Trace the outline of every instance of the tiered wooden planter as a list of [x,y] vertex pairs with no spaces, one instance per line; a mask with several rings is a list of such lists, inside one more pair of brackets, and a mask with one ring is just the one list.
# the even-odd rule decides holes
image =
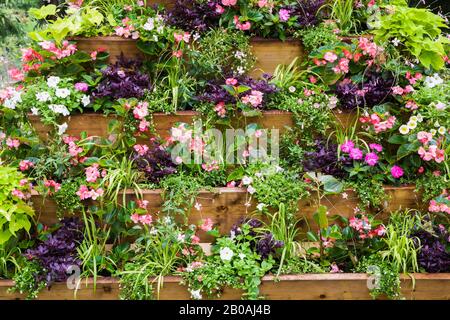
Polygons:
[[[115,116],[108,116],[98,113],[85,113],[72,115],[63,119],[68,123],[67,135],[80,136],[81,132],[85,132],[91,136],[99,136],[106,137],[108,132],[108,124]],[[235,121],[236,128],[246,128],[244,123],[257,123],[262,127],[268,129],[279,129],[281,134],[287,127],[292,127],[294,122],[292,113],[281,111],[274,110],[270,111],[264,111],[261,117],[240,118]],[[171,114],[157,113],[153,114],[154,123],[157,134],[164,138],[168,137],[170,133],[170,129],[177,123],[183,122],[192,124],[195,117],[199,117],[200,113],[193,111],[180,111],[175,114]],[[39,116],[28,115],[30,122],[37,132],[41,139],[46,140],[51,129],[51,127],[44,125],[40,120]],[[342,127],[347,128],[352,125],[355,119],[355,114],[351,113],[336,113],[334,115],[336,120]]]
[[[268,300],[372,300],[368,287],[369,276],[365,274],[347,274],[316,274],[288,275],[280,276],[276,282],[273,276],[265,276],[260,287],[261,295]],[[118,300],[120,291],[118,280],[111,278],[102,278],[97,281],[97,288],[94,293],[92,278],[82,284],[75,296],[74,291],[67,288],[66,283],[56,283],[48,290],[44,290],[39,294],[38,299],[43,300]],[[411,278],[402,275],[402,294],[405,299],[428,300],[450,300],[450,274],[413,274],[415,281],[414,288]],[[159,300],[190,300],[190,295],[186,287],[180,285],[180,277],[170,276],[164,278],[164,285],[159,295]],[[0,284],[0,300],[17,300],[24,299],[24,295],[16,293],[10,293],[6,291],[14,285],[13,281],[3,280]],[[242,291],[225,288],[220,300],[241,300]]]
[[[201,191],[196,201],[202,205],[200,212],[193,207],[188,215],[188,223],[197,224],[201,219],[210,218],[218,228],[221,234],[225,234],[242,218],[248,217],[255,212],[257,203],[250,200],[250,195],[242,188],[218,188],[215,192]],[[403,187],[385,187],[387,198],[383,209],[378,212],[373,212],[377,218],[386,221],[390,213],[402,208],[418,208],[420,203],[420,196],[415,193],[413,185]],[[354,191],[348,190],[346,199],[341,195],[326,196],[321,203],[329,208],[329,215],[340,215],[348,218],[354,215],[354,210],[358,205],[358,198]],[[38,221],[45,224],[50,225],[58,221],[56,213],[57,209],[56,203],[49,198],[45,198],[34,192],[32,199]],[[316,209],[316,205],[309,199],[301,199],[299,203],[299,216],[304,217],[299,228],[303,231],[308,231],[308,226],[313,230],[317,229],[313,218]],[[157,216],[161,211],[162,202],[162,190],[144,190],[142,195],[144,199],[149,201],[149,212]],[[207,242],[213,239],[204,233],[199,234],[201,242]],[[127,196],[128,200],[135,199],[134,191],[128,191]],[[122,199],[121,194],[118,199]]]
[[141,59],[145,56],[138,48],[135,40],[122,38],[117,36],[108,36],[106,37],[94,37],[88,38],[78,37],[71,39],[76,42],[78,50],[86,52],[90,54],[92,52],[101,50],[105,51],[109,53],[109,62],[114,64],[122,53],[126,58],[131,59]]
[[146,2],[147,6],[151,6],[160,4],[164,6],[165,8],[170,10],[171,9],[175,6],[176,2],[176,0],[146,0]]

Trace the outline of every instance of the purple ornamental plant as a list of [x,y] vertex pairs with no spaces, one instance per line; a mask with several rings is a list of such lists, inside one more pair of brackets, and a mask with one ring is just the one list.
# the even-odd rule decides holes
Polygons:
[[165,19],[168,24],[185,31],[190,32],[197,32],[201,33],[206,31],[213,27],[218,27],[221,14],[216,11],[216,8],[220,1],[213,1],[201,2],[189,0],[177,0],[174,8],[168,12]]

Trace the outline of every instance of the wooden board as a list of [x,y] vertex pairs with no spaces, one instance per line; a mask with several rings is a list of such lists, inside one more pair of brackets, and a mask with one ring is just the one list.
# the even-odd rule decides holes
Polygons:
[[[242,188],[218,188],[215,192],[201,191],[196,201],[202,205],[200,212],[193,207],[188,215],[188,224],[198,224],[202,219],[211,218],[222,234],[227,234],[233,226],[241,219],[249,216],[256,212],[256,201],[250,201],[250,195]],[[387,197],[383,209],[378,212],[372,212],[379,219],[387,221],[390,213],[402,208],[418,208],[420,204],[420,196],[414,192],[414,186],[406,186],[402,187],[385,187]],[[341,195],[328,196],[322,200],[322,204],[328,206],[330,215],[340,215],[348,218],[354,216],[354,210],[358,205],[358,199],[354,191],[348,190],[346,199]],[[33,193],[32,200],[38,222],[49,225],[58,221],[56,213],[56,203],[48,198],[44,199],[40,194]],[[299,203],[299,216],[304,218],[299,225],[300,231],[304,232],[308,231],[308,226],[313,230],[317,229],[313,219],[317,207],[310,199],[301,199]],[[163,202],[161,196],[162,190],[143,190],[143,198],[149,201],[149,212],[156,216],[161,215],[161,206]],[[211,237],[201,232],[199,235],[202,242],[212,241]],[[136,198],[130,190],[127,194],[129,201]]]
[[[73,136],[80,136],[81,132],[85,132],[90,136],[96,136],[107,137],[108,129],[108,124],[115,116],[106,116],[100,113],[84,113],[82,114],[76,114],[63,118],[62,122],[67,122],[68,126],[66,133]],[[232,125],[236,128],[245,128],[245,124],[256,123],[262,127],[268,129],[279,129],[281,134],[285,131],[287,127],[294,127],[294,122],[292,113],[283,111],[273,110],[263,111],[262,117],[253,117],[247,118],[241,117],[235,118]],[[153,118],[157,134],[164,138],[168,138],[171,128],[177,123],[183,122],[191,124],[195,118],[200,116],[199,112],[191,111],[180,111],[175,114],[154,113]],[[39,116],[28,115],[30,122],[41,139],[46,141],[52,128],[43,124],[40,120]],[[337,123],[343,127],[348,128],[353,124],[356,115],[353,113],[341,113],[335,112],[334,117]]]
[[78,50],[86,52],[90,54],[91,52],[101,50],[105,50],[110,54],[109,59],[109,63],[115,63],[120,55],[123,53],[126,58],[131,59],[140,59],[144,57],[144,55],[137,47],[136,42],[138,41],[131,39],[126,39],[121,37],[115,36],[109,36],[105,37],[89,37],[91,38],[77,37],[70,39],[76,42]]
[[[270,300],[372,300],[367,285],[370,277],[365,274],[351,274],[341,273],[339,274],[318,274],[286,275],[280,276],[276,282],[273,276],[265,276],[260,287],[261,295]],[[111,278],[99,278],[97,282],[97,288],[94,293],[92,278],[83,283],[75,296],[73,290],[69,290],[65,283],[56,283],[48,290],[44,290],[39,294],[38,299],[43,300],[118,300],[120,290],[118,280]],[[443,274],[413,274],[415,281],[414,289],[411,279],[406,276],[402,276],[402,293],[405,299],[430,300],[450,300],[450,274]],[[191,299],[186,287],[180,285],[180,277],[170,276],[164,278],[164,285],[160,293],[159,300],[186,300]],[[23,300],[25,296],[17,293],[8,293],[7,290],[12,287],[14,283],[8,280],[0,280],[0,300]],[[242,291],[225,288],[220,300],[240,300]]]
[[170,10],[171,9],[175,6],[176,2],[176,0],[146,0],[147,6],[157,5],[160,4],[164,6],[165,8]]
[[251,41],[252,51],[256,58],[256,64],[254,70],[250,71],[250,76],[257,78],[261,77],[265,73],[273,74],[277,66],[281,64],[288,65],[297,57],[299,64],[304,55],[303,47],[300,41],[296,40],[287,40],[283,41],[274,39],[252,38]]

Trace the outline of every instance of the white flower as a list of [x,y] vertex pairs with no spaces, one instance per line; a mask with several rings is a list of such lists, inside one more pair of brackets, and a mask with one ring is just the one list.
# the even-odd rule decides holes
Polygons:
[[39,111],[38,108],[34,107],[32,107],[31,110],[32,115],[36,115],[35,116],[39,115]]
[[222,261],[231,261],[232,257],[233,257],[234,253],[230,248],[226,247],[220,249],[220,257]]
[[423,116],[420,114],[417,115],[417,120],[418,122],[422,122],[423,120]]
[[400,43],[400,40],[396,38],[395,38],[391,41],[392,43],[396,48]]
[[49,105],[49,109],[58,114],[60,114],[64,116],[69,116],[70,114],[70,113],[66,106],[62,105],[57,105],[51,104],[53,105]]
[[68,127],[68,124],[66,123],[61,124],[63,125],[57,125],[58,129],[58,135],[61,135],[65,133]]
[[444,135],[446,131],[446,128],[444,127],[440,127],[438,130],[439,134]]
[[296,90],[297,89],[293,86],[291,86],[288,88],[289,92],[294,93]]
[[11,97],[5,100],[3,104],[6,108],[13,109],[13,110],[15,109],[17,104],[22,102],[21,96],[21,92],[15,91]]
[[329,98],[329,101],[328,106],[330,109],[334,109],[337,105],[338,101],[337,97],[333,96]]
[[236,71],[237,71],[238,74],[241,75],[245,73],[245,71],[243,67],[241,66],[239,66]]
[[435,136],[437,132],[435,129],[431,129],[430,132],[432,135],[433,136]]
[[70,94],[70,90],[66,88],[61,88],[63,89],[58,88],[57,90],[56,88],[55,95],[58,97],[63,99],[67,98]]
[[201,290],[202,289],[197,289],[199,290],[190,290],[191,295],[192,299],[196,300],[200,300],[202,299]]
[[439,110],[444,110],[446,108],[446,104],[439,101],[437,102],[439,103],[435,104],[435,108]]
[[244,176],[242,180],[242,182],[244,185],[248,185],[252,183],[253,181],[254,180],[250,177],[246,176]]
[[284,171],[285,170],[281,167],[277,165],[275,168],[276,173],[280,173]]
[[344,199],[348,199],[348,195],[345,191],[343,194],[342,192],[342,198]]
[[440,124],[437,120],[434,124],[434,125],[436,128],[440,127]]
[[55,76],[52,76],[47,79],[47,85],[51,88],[57,88],[58,85],[61,80],[59,77]]
[[81,100],[81,102],[85,107],[90,104],[90,97],[86,95],[85,94]]
[[242,253],[239,253],[238,257],[242,260],[246,257],[246,255]]
[[158,42],[158,36],[157,35],[153,35],[153,40],[154,42]]
[[417,116],[411,116],[409,120],[412,121],[417,122],[418,120]]
[[408,129],[413,130],[417,127],[417,122],[415,121],[410,120],[407,124],[408,128]]
[[147,31],[150,31],[154,29],[154,19],[152,18],[148,18],[147,22],[144,24],[143,29]]
[[403,125],[399,128],[399,132],[404,135],[408,134],[410,130],[408,127],[409,126]]
[[36,94],[36,99],[40,102],[46,102],[51,100],[51,97],[49,93],[44,91],[45,92],[40,92]]
[[164,29],[164,27],[162,26],[158,26],[157,29],[157,33],[159,34],[163,33]]
[[247,192],[251,194],[254,194],[256,190],[255,188],[250,185],[247,187]]
[[436,73],[432,76],[427,76],[424,81],[425,86],[429,88],[432,88],[443,83],[443,79]]
[[193,39],[194,41],[198,41],[196,40],[200,39],[201,36],[200,35],[197,31],[195,34],[194,32]]
[[260,211],[262,211],[265,206],[265,204],[264,203],[260,203],[257,205],[257,209]]
[[185,239],[185,235],[183,234],[178,234],[177,239],[179,242],[184,243]]
[[196,202],[194,207],[195,207],[196,210],[201,211],[202,207],[202,205],[200,203]]

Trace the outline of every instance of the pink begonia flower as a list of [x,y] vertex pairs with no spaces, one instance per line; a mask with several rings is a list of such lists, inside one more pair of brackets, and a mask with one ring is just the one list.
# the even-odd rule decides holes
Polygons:
[[138,207],[142,209],[147,209],[148,205],[149,205],[149,201],[147,200],[137,200]]
[[33,167],[34,167],[34,163],[28,160],[22,160],[21,162],[20,160],[19,167],[20,171],[24,171],[28,170]]
[[98,169],[99,165],[100,164],[94,163],[93,165],[85,169],[86,177],[86,181],[92,183],[96,182],[99,177],[100,177],[100,173]]
[[137,119],[141,120],[148,116],[148,103],[146,102],[142,102],[144,103],[138,103],[138,105],[134,108],[133,113],[134,117]]
[[370,166],[375,166],[377,163],[379,158],[377,154],[373,152],[369,152],[371,153],[367,153],[365,157],[365,162]]
[[252,89],[251,94],[247,95],[242,98],[242,102],[245,104],[250,104],[255,108],[262,104],[263,98],[263,93],[257,90],[253,90]]
[[25,49],[21,49],[22,55],[22,62],[27,63],[25,62],[30,62],[36,60],[43,62],[44,60],[43,56],[31,48],[27,48]]
[[336,263],[332,263],[330,267],[330,273],[339,273],[344,271],[340,270]]
[[211,161],[213,162],[209,164],[202,164],[202,167],[205,171],[210,172],[215,170],[219,170],[219,166],[217,162],[217,161],[213,160],[215,161]]
[[140,215],[136,213],[134,214],[132,214],[131,217],[130,217],[133,222],[133,223],[138,224],[140,221]]
[[139,130],[140,132],[144,132],[147,131],[150,125],[150,121],[149,123],[148,121],[144,119],[140,121],[139,126]]
[[326,52],[324,56],[324,59],[329,62],[332,63],[336,61],[338,57],[337,56],[334,52],[328,51],[330,52]]
[[229,85],[235,86],[238,82],[235,78],[229,78],[227,79],[226,80],[226,84]]
[[149,214],[144,215],[140,216],[139,221],[144,225],[150,225],[152,223],[153,219],[151,215]]
[[12,196],[14,196],[18,198],[23,200],[24,199],[26,198],[25,194],[21,191],[17,189],[15,189],[11,191]]
[[240,21],[238,16],[234,16],[234,23],[237,29],[241,30],[242,31],[250,30],[251,26],[251,23],[248,21],[242,24]]
[[61,184],[56,182],[57,181],[51,180],[47,180],[44,182],[44,186],[47,188],[55,190],[54,191],[54,192],[58,192],[61,188]]
[[25,78],[25,74],[24,76],[23,72],[16,68],[14,68],[9,70],[8,69],[8,74],[14,82],[15,81],[23,81]]
[[194,235],[193,235],[191,239],[191,243],[193,244],[197,244],[200,243],[200,238],[198,236]]
[[177,50],[179,51],[173,51],[172,56],[176,57],[177,58],[181,58],[183,54],[182,50]]
[[225,6],[232,6],[236,5],[237,1],[238,0],[222,0],[222,4]]
[[231,181],[227,183],[226,187],[228,188],[232,188],[236,187],[236,182],[235,181]]
[[89,86],[87,86],[89,85],[83,82],[79,82],[74,85],[75,89],[79,91],[84,92],[88,91]]
[[223,102],[219,102],[214,108],[215,111],[217,112],[218,116],[224,118],[226,116],[226,112],[225,103]]
[[285,22],[289,20],[290,16],[290,11],[286,9],[281,9],[279,12],[280,21]]
[[391,174],[393,177],[397,179],[403,176],[404,175],[404,171],[403,170],[400,166],[396,165],[394,165],[391,169]]
[[215,12],[219,14],[223,14],[225,10],[223,7],[218,4],[216,4]]
[[418,106],[416,102],[412,100],[409,100],[405,105],[406,108],[411,110],[415,110],[418,109]]
[[374,150],[378,152],[382,152],[383,148],[380,144],[379,144],[371,143],[373,144],[369,144],[369,148],[372,150]]
[[361,160],[363,158],[363,154],[361,150],[358,148],[352,148],[350,151],[349,156],[351,159],[356,160]]
[[14,139],[8,138],[7,137],[6,144],[10,149],[18,149],[20,145],[20,141],[18,139]]
[[354,145],[353,141],[349,140],[346,140],[340,147],[341,151],[345,153],[349,153],[354,147]]
[[426,144],[431,141],[433,136],[432,135],[431,133],[423,131],[419,131],[421,132],[417,133],[417,137],[420,143],[421,142],[422,144]]
[[403,95],[404,93],[403,87],[402,89],[400,86],[396,86],[392,88],[393,95],[394,94],[399,95]]
[[141,156],[145,155],[149,149],[150,148],[146,145],[141,145],[137,144],[133,146],[134,150]]
[[83,185],[81,185],[79,189],[76,193],[79,196],[80,200],[85,200],[90,198],[91,196],[91,194],[87,186]]
[[200,226],[200,229],[206,232],[210,231],[211,229],[212,231],[213,223],[212,219],[208,218],[206,218],[206,220],[205,218]]
[[268,6],[268,1],[266,0],[259,0],[258,2],[258,6],[261,8]]
[[90,54],[91,59],[95,61],[97,59],[98,51],[92,51]]

